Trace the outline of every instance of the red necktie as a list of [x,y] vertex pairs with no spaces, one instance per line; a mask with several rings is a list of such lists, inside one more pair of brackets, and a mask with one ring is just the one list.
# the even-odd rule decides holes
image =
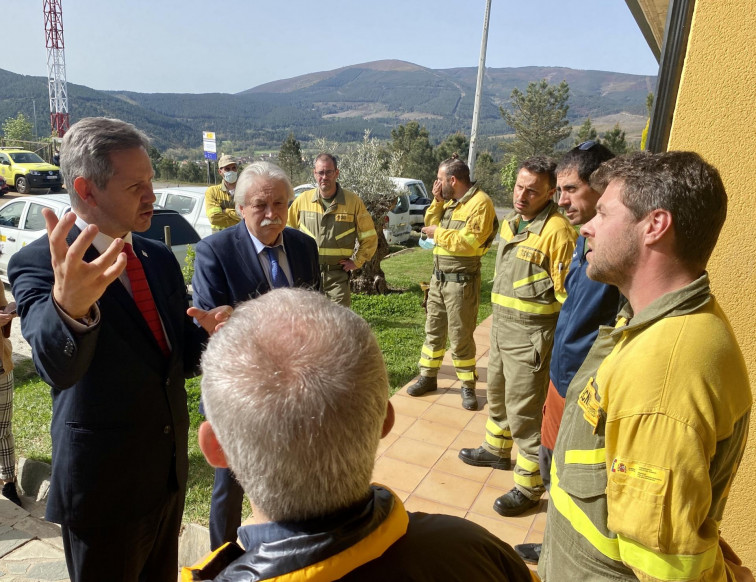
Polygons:
[[155,303],[147,281],[143,267],[140,261],[134,252],[131,244],[125,242],[124,251],[127,256],[126,272],[131,284],[133,298],[138,308],[142,314],[165,356],[167,356],[170,352]]

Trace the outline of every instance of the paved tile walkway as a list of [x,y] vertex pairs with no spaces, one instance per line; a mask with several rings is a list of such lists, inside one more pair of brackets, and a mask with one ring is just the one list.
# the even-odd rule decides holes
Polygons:
[[25,509],[20,508],[0,495],[0,579],[4,582],[30,582],[35,581],[68,582],[68,578],[59,526],[47,522],[42,519],[44,504],[36,504],[32,498],[22,497]]
[[407,510],[441,513],[463,517],[479,524],[510,545],[542,541],[546,514],[546,497],[535,507],[518,517],[501,517],[493,509],[494,500],[514,487],[512,472],[469,466],[457,458],[460,448],[477,447],[482,443],[488,411],[485,398],[491,317],[477,328],[475,334],[479,379],[476,391],[481,408],[474,413],[461,407],[460,383],[457,379],[448,350],[439,374],[438,391],[416,398],[407,395],[405,386],[390,399],[397,415],[393,431],[382,440],[379,449],[373,480],[391,487],[404,502]]

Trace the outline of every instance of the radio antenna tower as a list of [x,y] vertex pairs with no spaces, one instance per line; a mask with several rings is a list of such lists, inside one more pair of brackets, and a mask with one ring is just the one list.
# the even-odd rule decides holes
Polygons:
[[48,72],[48,85],[50,105],[50,118],[52,132],[59,137],[63,136],[70,126],[66,76],[65,69],[64,41],[62,15],[61,0],[43,0]]

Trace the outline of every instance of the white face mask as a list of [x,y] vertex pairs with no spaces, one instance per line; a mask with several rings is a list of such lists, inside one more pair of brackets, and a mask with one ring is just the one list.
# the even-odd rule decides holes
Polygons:
[[428,250],[432,250],[435,245],[435,239],[430,239],[424,234],[422,234],[417,244],[422,248]]
[[228,183],[228,184],[232,184],[236,182],[237,181],[237,177],[238,175],[236,171],[228,171],[223,174],[224,181]]

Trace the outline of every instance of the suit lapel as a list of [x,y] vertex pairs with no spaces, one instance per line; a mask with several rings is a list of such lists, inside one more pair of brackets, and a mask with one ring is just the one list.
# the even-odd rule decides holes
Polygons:
[[297,260],[297,255],[300,250],[296,240],[291,236],[288,227],[283,230],[283,238],[286,249],[287,260],[292,274],[292,287],[302,287],[307,285],[308,280],[305,279],[306,274],[304,271],[305,262]]
[[253,243],[247,230],[243,220],[235,226],[236,247],[239,251],[238,253],[242,265],[243,271],[249,279],[253,292],[249,297],[256,297],[270,291],[269,285]]

